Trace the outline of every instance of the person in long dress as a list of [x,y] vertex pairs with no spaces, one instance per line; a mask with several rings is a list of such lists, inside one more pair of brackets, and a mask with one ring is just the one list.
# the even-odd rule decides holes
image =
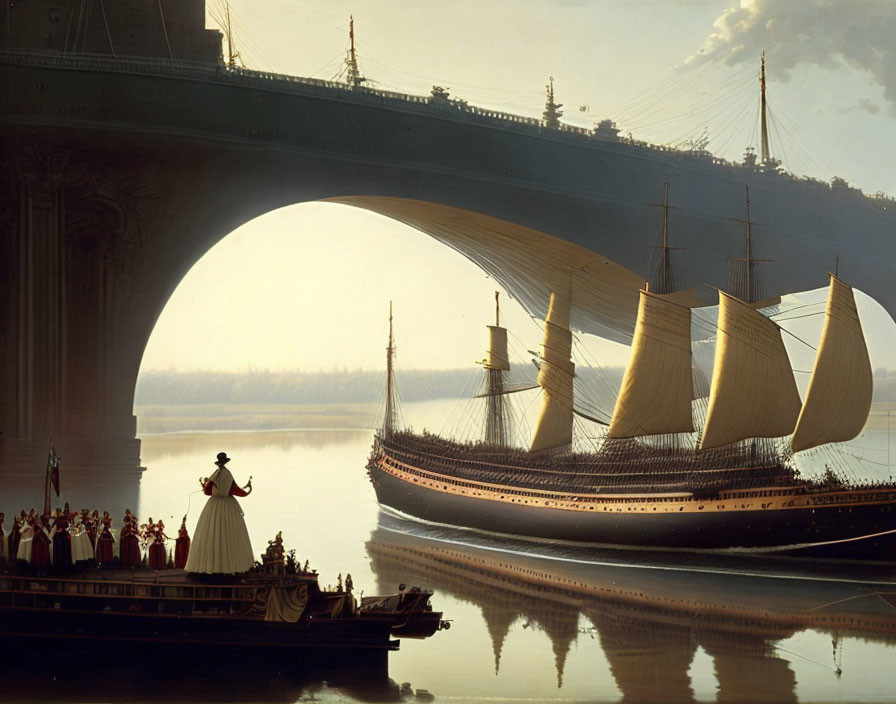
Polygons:
[[17,561],[30,565],[32,556],[32,545],[34,530],[33,518],[23,517],[20,527],[19,540],[17,546]]
[[115,539],[111,528],[112,520],[107,511],[103,516],[98,527],[98,532],[95,549],[95,559],[97,567],[108,567],[113,563],[114,555]]
[[187,560],[184,568],[187,572],[211,574],[233,574],[246,572],[254,566],[253,552],[242,512],[235,497],[248,495],[251,491],[251,477],[244,490],[234,483],[232,475],[225,465],[231,460],[222,452],[217,455],[216,463],[217,469],[207,479],[201,480],[203,491],[209,497],[198,519]]
[[122,527],[119,536],[119,558],[121,567],[134,569],[139,567],[141,562],[141,554],[138,535],[137,522],[136,518],[128,507],[122,522]]
[[182,523],[178,531],[178,535],[175,542],[174,567],[178,569],[184,568],[189,555],[191,540],[186,525],[186,516],[184,516]]
[[0,562],[5,563],[9,561],[9,556],[8,537],[4,527],[5,519],[5,514],[0,511]]
[[71,548],[71,560],[72,566],[76,566],[82,559],[82,547],[79,538],[83,530],[83,526],[81,523],[81,515],[75,512],[67,529]]
[[99,531],[100,519],[97,509],[88,515],[85,508],[84,513],[84,521],[88,536],[92,547],[92,551],[95,550],[97,535]]
[[62,573],[70,571],[73,563],[72,561],[71,538],[68,530],[69,526],[69,513],[62,513],[57,510],[51,534],[52,552],[51,550],[53,572]]
[[24,510],[21,510],[20,515],[14,517],[13,524],[10,532],[8,541],[10,562],[15,563],[17,559],[17,554],[21,536],[22,527],[25,522],[26,515]]
[[157,570],[165,569],[167,564],[166,558],[167,554],[166,549],[166,545],[168,537],[164,531],[164,524],[161,518],[158,523],[154,525],[152,532],[146,537],[149,544],[148,553],[148,561],[151,568]]
[[72,562],[81,568],[85,567],[94,560],[94,549],[83,521],[83,514],[75,514],[72,525],[68,530],[71,536],[72,554]]
[[52,532],[53,528],[48,529],[45,523],[46,517],[42,515],[35,518],[32,528],[33,534],[30,562],[33,570],[38,574],[42,575],[47,573],[52,563],[53,545],[53,536]]

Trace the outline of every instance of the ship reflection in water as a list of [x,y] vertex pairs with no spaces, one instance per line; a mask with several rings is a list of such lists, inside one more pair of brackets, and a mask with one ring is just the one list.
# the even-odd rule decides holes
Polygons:
[[[513,627],[542,630],[552,645],[558,687],[562,687],[567,656],[582,638],[597,638],[623,702],[696,702],[691,670],[699,648],[711,659],[717,686],[716,701],[797,702],[797,679],[783,642],[809,630],[828,637],[827,662],[816,662],[819,677],[828,677],[830,689],[836,688],[842,675],[842,639],[858,638],[887,650],[896,644],[896,586],[892,567],[851,566],[843,579],[843,563],[827,571],[823,563],[815,563],[810,574],[798,562],[772,558],[745,562],[740,558],[683,565],[681,553],[597,553],[578,547],[557,548],[544,544],[498,542],[460,530],[427,527],[383,512],[367,546],[380,590],[400,579],[410,579],[443,595],[478,605],[492,641],[495,673],[499,674],[505,641]],[[891,676],[880,672],[881,683]]]

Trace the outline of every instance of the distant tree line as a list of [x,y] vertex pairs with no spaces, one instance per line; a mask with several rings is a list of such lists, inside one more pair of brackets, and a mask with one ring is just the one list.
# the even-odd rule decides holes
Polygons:
[[[139,374],[134,402],[139,405],[185,404],[284,404],[362,402],[376,402],[384,397],[385,372],[356,370],[325,372],[266,371],[230,372],[198,371],[150,371]],[[458,398],[469,388],[471,369],[425,370],[413,373],[413,377],[398,376],[396,382],[403,400],[408,402],[446,398]]]
[[[314,372],[252,370],[247,372],[179,371],[149,371],[139,374],[134,403],[140,405],[261,404],[279,404],[377,402],[384,398],[385,372],[367,370]],[[461,398],[477,392],[481,373],[468,369],[419,370],[396,374],[396,386],[402,400],[408,402]],[[609,387],[615,391],[622,378],[622,368],[611,368],[600,371],[582,367],[576,371],[579,381],[596,390]],[[896,403],[896,370],[876,369],[874,377],[874,401]],[[534,384],[534,369],[529,369],[530,375]]]

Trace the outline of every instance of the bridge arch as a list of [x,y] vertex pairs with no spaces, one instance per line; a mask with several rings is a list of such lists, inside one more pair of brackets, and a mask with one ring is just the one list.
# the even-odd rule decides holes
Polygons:
[[[215,241],[248,219],[291,203],[326,199],[367,208],[408,222],[468,255],[508,287],[532,292],[520,302],[537,315],[544,310],[548,289],[562,285],[568,271],[605,283],[610,259],[628,270],[626,291],[640,283],[644,204],[653,201],[668,173],[682,217],[680,246],[686,247],[695,282],[723,285],[728,218],[742,214],[745,181],[750,185],[756,219],[778,229],[763,241],[782,275],[777,293],[821,287],[836,255],[841,254],[841,273],[850,281],[867,281],[867,292],[893,311],[896,301],[885,270],[892,260],[892,211],[872,198],[716,161],[710,155],[662,149],[461,106],[437,106],[426,98],[347,88],[314,81],[172,61],[0,51],[0,121],[0,319],[0,463],[27,473],[44,462],[48,437],[59,439],[70,467],[101,474],[140,469],[131,395],[145,342],[176,283]],[[613,321],[586,314],[577,322],[625,335],[635,310],[633,295],[626,314]],[[580,306],[583,311],[625,311],[625,301]],[[526,239],[521,227],[555,239]],[[523,263],[534,252],[538,265]]]
[[[579,248],[558,246],[559,254],[552,253],[551,237],[473,213],[397,199],[376,199],[370,208],[364,200],[300,202],[265,214],[245,223],[213,245],[176,285],[153,329],[141,363],[141,371],[170,369],[329,368],[339,359],[350,368],[381,368],[386,302],[395,300],[396,322],[403,349],[415,365],[467,365],[485,349],[484,327],[494,319],[493,291],[502,289],[501,321],[530,349],[536,349],[543,331],[518,300],[526,298],[536,306],[548,300],[551,285],[570,291],[579,302],[590,303],[620,337],[629,322],[609,308],[614,303],[630,306],[631,293],[606,276],[594,284],[581,264],[576,269],[560,257],[576,255]],[[598,343],[600,362],[624,364],[626,347]],[[611,262],[598,268],[600,275],[612,271],[634,290],[642,281]],[[435,217],[422,216],[421,228],[407,222],[421,211],[436,211]],[[600,324],[583,306],[580,318],[594,328]],[[589,251],[587,264],[597,259]]]

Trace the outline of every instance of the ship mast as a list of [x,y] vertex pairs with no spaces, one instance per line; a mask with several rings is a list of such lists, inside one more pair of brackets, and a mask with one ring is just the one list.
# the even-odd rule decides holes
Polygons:
[[347,73],[346,80],[349,85],[354,88],[360,87],[366,79],[361,75],[358,64],[354,40],[353,18],[350,14],[350,48],[346,59]]
[[745,276],[743,281],[738,280],[737,276],[729,275],[729,291],[744,302],[752,304],[760,299],[760,292],[755,280],[755,263],[774,261],[770,259],[761,259],[753,257],[753,234],[752,230],[753,222],[750,216],[750,205],[749,186],[746,186],[746,219],[731,218],[735,222],[745,223],[746,229],[746,257],[729,257],[728,262],[744,262]]
[[545,126],[551,128],[555,129],[560,127],[559,118],[564,114],[560,109],[563,104],[556,104],[554,97],[554,80],[551,76],[546,87],[546,102],[545,109],[543,113],[543,121]]
[[[761,290],[756,281],[755,270],[756,263],[774,261],[770,259],[761,259],[753,257],[753,232],[752,228],[755,223],[751,220],[749,186],[745,185],[746,207],[745,219],[731,218],[735,222],[739,222],[745,224],[745,257],[732,257],[728,258],[729,265],[733,263],[742,262],[744,266],[739,272],[736,265],[729,267],[729,274],[728,289],[731,294],[749,306],[755,308],[754,304],[761,299]],[[771,436],[762,436],[762,439],[750,438],[744,449],[748,452],[750,464],[775,454],[774,441],[767,439]],[[703,438],[700,445],[706,447],[705,443],[706,425],[704,425]],[[712,397],[710,397],[710,407],[707,411],[707,424],[709,421],[709,412],[712,407]],[[712,375],[715,380],[715,368]]]
[[500,447],[506,447],[508,443],[508,415],[505,401],[504,380],[504,373],[508,367],[507,359],[506,331],[500,327],[500,315],[499,292],[495,291],[495,326],[490,328],[490,344],[489,355],[486,361],[487,387],[486,397],[487,401],[485,443]]
[[239,52],[234,50],[234,46],[229,5],[229,3],[225,5],[226,15],[226,29],[228,49],[228,61],[227,65],[229,69],[234,69],[236,66],[236,59],[240,58]]
[[650,246],[662,250],[659,262],[650,285],[653,293],[666,294],[675,292],[676,288],[672,268],[671,251],[680,248],[670,246],[669,219],[669,211],[678,208],[669,205],[669,194],[670,182],[667,174],[665,181],[664,192],[664,200],[662,204],[651,203],[647,205],[663,208],[663,214],[662,244]]
[[768,139],[767,120],[766,85],[765,60],[765,53],[763,50],[761,59],[760,80],[761,104],[760,108],[761,118],[761,162],[764,166],[769,162],[770,158]]
[[393,340],[392,303],[390,300],[389,309],[389,336],[387,349],[387,372],[386,405],[383,426],[383,437],[390,438],[394,430],[395,420],[394,386],[393,375],[393,363],[394,349]]
[[529,448],[535,451],[557,448],[570,448],[572,441],[573,411],[573,382],[575,366],[571,359],[572,349],[572,335],[570,328],[572,293],[570,280],[569,292],[563,296],[552,290],[544,328],[544,335],[540,350],[540,359],[538,383],[542,388],[542,407]]
[[[746,290],[746,295],[744,300],[750,303],[754,302],[753,294],[754,294],[753,278],[754,270],[754,262],[752,254],[752,223],[750,217],[750,208],[749,187],[747,184],[746,189]],[[763,134],[763,144],[764,158],[767,158],[767,135]],[[763,71],[763,87],[764,85],[764,69]],[[764,66],[764,56],[763,58],[763,68]]]

